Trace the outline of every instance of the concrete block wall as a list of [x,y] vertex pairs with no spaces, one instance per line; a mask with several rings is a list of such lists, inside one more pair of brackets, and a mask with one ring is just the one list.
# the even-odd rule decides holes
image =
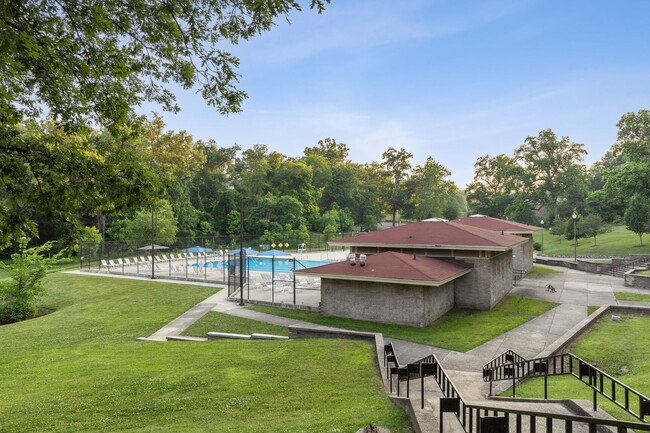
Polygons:
[[462,259],[464,263],[472,264],[473,271],[455,281],[455,306],[461,308],[467,308],[483,310],[487,310],[491,309],[506,295],[511,291],[513,270],[511,252],[509,251],[487,259]]
[[454,296],[454,287],[452,282],[442,287],[433,287],[373,282],[341,280],[321,278],[321,314],[354,319],[421,327],[425,326],[452,308]]
[[533,243],[532,238],[529,238],[527,242],[523,244],[517,246],[513,248],[512,255],[513,255],[512,262],[512,268],[515,269],[522,270],[528,273],[532,270],[533,266]]
[[453,281],[439,287],[423,287],[424,299],[424,316],[426,324],[427,325],[431,323],[443,315],[454,307],[454,283]]

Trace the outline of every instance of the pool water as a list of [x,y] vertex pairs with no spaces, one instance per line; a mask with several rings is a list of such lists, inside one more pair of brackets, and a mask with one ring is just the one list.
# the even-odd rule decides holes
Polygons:
[[[251,271],[270,272],[274,269],[277,274],[277,272],[290,273],[293,271],[294,260],[292,259],[275,258],[275,263],[273,264],[273,258],[253,257],[247,257],[248,269]],[[296,269],[305,269],[332,263],[335,261],[315,260],[300,260],[296,259],[295,262]],[[209,268],[228,268],[228,260],[224,261],[212,261],[200,266],[205,266]],[[194,264],[190,266],[197,266]]]

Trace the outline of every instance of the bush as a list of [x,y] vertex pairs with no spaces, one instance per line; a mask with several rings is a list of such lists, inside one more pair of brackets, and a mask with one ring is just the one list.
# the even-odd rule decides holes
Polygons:
[[541,242],[534,242],[533,245],[533,249],[536,251],[541,251],[542,246]]
[[34,317],[37,310],[34,304],[18,299],[3,303],[0,303],[0,325],[18,322],[24,320]]
[[44,291],[43,279],[50,264],[56,261],[55,259],[47,259],[41,256],[53,246],[51,242],[39,247],[27,248],[29,240],[23,237],[20,241],[20,252],[12,254],[12,260],[7,263],[0,262],[0,268],[8,273],[10,278],[0,281],[0,324],[17,322],[34,316],[36,312],[36,306],[35,301]]

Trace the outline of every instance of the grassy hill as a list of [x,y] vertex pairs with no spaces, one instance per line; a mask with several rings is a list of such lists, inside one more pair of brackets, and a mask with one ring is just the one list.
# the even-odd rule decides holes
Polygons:
[[[595,245],[593,238],[584,238],[578,239],[577,250],[578,257],[623,257],[632,254],[650,254],[650,235],[646,234],[644,237],[644,245],[639,245],[639,236],[628,230],[623,226],[614,226],[612,230],[601,235],[597,236]],[[538,251],[538,254],[554,256],[573,257],[574,251],[573,240],[568,240],[561,236],[552,235],[548,230],[544,231],[543,253]],[[542,234],[539,232],[534,235],[534,242],[542,242]]]
[[137,342],[135,337],[148,335],[214,292],[215,288],[136,280],[128,280],[54,273],[47,276],[48,293],[41,304],[56,311],[46,316],[16,324],[0,326],[0,432],[206,432],[311,432],[354,431],[370,423],[387,426],[394,432],[403,432],[409,422],[406,414],[391,403],[385,394],[374,362],[374,345],[348,340],[243,341],[212,341],[201,343],[173,342]]

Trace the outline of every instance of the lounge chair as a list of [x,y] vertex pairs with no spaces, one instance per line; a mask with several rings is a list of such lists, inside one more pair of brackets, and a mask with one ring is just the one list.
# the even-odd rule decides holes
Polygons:
[[278,278],[276,278],[276,281],[290,282],[294,282],[293,281],[292,277],[288,274],[284,273],[279,273],[277,274]]
[[266,272],[262,272],[260,273],[261,277],[261,285],[266,288],[268,288],[272,287],[273,283],[272,278],[270,274]]
[[107,268],[110,273],[110,268],[111,266],[106,260],[102,259],[100,261],[102,267],[103,267]]

